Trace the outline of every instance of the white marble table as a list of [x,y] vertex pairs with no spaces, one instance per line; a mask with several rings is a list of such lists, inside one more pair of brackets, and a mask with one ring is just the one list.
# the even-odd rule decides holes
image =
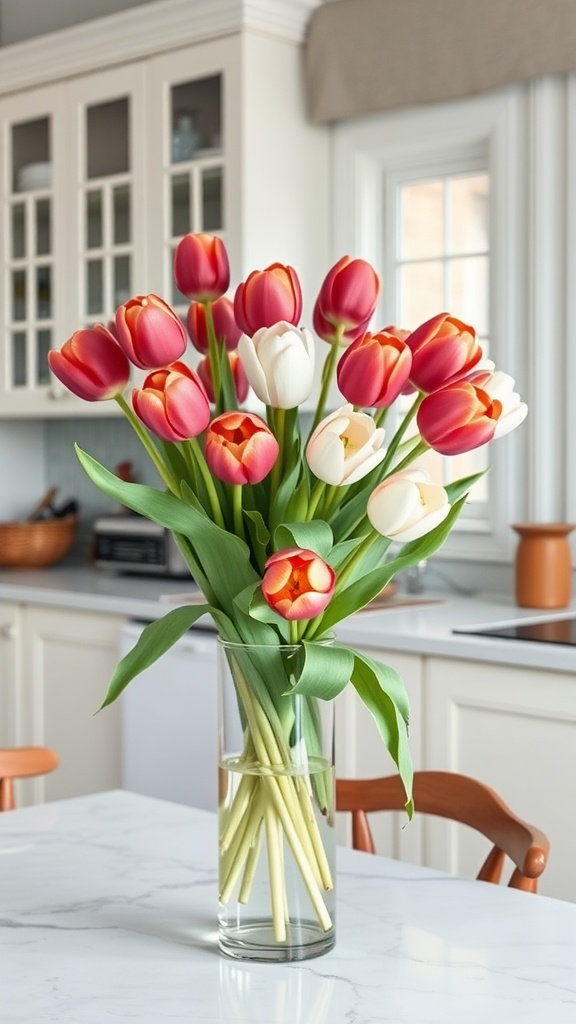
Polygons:
[[449,876],[339,849],[337,943],[331,954],[296,965],[240,964],[220,956],[216,947],[216,821],[211,814],[122,792],[112,792],[0,814],[0,1020],[2,1024],[58,1022],[62,1024],[96,1024],[136,1020],[141,1024],[398,1024],[481,1024],[561,1024],[576,1021],[576,905]]

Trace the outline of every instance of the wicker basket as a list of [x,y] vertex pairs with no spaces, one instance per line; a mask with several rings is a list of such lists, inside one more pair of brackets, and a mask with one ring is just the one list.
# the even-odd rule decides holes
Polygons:
[[63,558],[71,548],[75,536],[78,519],[77,515],[70,515],[32,522],[10,522],[0,523],[0,566],[7,568],[25,569],[38,568],[54,564]]

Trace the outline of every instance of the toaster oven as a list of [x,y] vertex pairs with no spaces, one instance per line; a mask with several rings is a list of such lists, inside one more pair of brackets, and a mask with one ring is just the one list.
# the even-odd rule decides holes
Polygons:
[[98,518],[94,525],[94,541],[95,565],[99,568],[126,573],[170,577],[190,577],[190,571],[170,530],[137,515],[118,515]]

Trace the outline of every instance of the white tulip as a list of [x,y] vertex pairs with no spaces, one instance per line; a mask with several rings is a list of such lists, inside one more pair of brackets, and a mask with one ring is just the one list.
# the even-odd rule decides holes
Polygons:
[[428,533],[446,518],[450,510],[447,493],[442,486],[431,483],[427,472],[419,470],[408,470],[391,476],[376,487],[367,501],[367,515],[374,529],[382,535],[400,543],[416,540]]
[[354,412],[352,404],[347,404],[334,412],[321,421],[313,433],[307,445],[306,454],[308,465],[317,478],[331,485],[348,485],[362,478],[381,462],[385,455],[382,446],[384,438],[384,429],[376,427],[372,417],[364,413]]
[[514,391],[515,383],[514,378],[502,371],[493,371],[487,381],[480,385],[489,395],[491,399],[499,401],[502,406],[502,411],[497,423],[493,439],[501,437],[513,430],[522,423],[526,416],[528,409],[526,403],[522,402],[519,394]]
[[312,334],[307,329],[300,329],[284,320],[270,327],[259,329],[252,338],[243,333],[238,344],[238,353],[251,386],[258,398],[267,405],[279,409],[291,409],[299,405],[310,395],[313,385],[315,348]]

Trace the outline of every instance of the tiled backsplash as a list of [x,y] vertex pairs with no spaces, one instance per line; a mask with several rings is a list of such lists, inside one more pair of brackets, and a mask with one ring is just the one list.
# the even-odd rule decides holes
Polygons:
[[49,421],[45,423],[44,434],[46,477],[47,486],[58,486],[58,503],[75,497],[80,507],[80,527],[77,540],[68,561],[79,563],[85,562],[90,556],[93,522],[97,516],[118,511],[118,507],[93,484],[80,465],[74,450],[75,442],[113,473],[120,462],[132,461],[135,477],[138,482],[158,486],[160,482],[155,470],[129,424],[124,419],[72,419]]

